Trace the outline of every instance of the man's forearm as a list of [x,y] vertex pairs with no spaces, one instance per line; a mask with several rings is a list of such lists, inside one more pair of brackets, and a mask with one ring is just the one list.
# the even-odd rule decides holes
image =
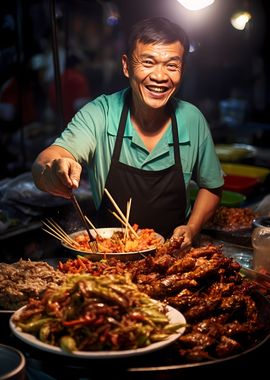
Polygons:
[[211,190],[204,189],[200,189],[197,196],[189,219],[187,224],[191,229],[193,237],[197,235],[200,231],[204,224],[212,217],[220,203],[222,192],[222,188]]

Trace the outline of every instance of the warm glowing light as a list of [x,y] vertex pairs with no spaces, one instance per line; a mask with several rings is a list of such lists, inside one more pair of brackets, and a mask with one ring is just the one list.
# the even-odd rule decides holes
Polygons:
[[238,12],[234,14],[231,19],[231,23],[234,28],[240,30],[244,30],[246,26],[246,25],[251,18],[251,14],[248,12]]
[[179,3],[187,9],[193,11],[199,10],[209,6],[214,3],[215,0],[177,0]]

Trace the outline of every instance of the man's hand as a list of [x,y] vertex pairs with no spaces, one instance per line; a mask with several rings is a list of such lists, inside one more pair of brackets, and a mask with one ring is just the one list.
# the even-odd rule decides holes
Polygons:
[[35,184],[40,190],[45,191],[53,195],[62,197],[70,200],[72,189],[77,189],[79,185],[82,168],[81,166],[69,152],[62,148],[57,146],[49,147],[39,154],[32,167],[32,173]]
[[173,233],[172,238],[178,238],[181,236],[183,237],[183,241],[181,247],[181,249],[191,248],[192,244],[193,236],[191,227],[187,225],[182,225],[177,227],[176,227]]
[[61,159],[56,159],[46,164],[43,170],[42,175],[42,184],[43,182],[42,190],[50,193],[53,195],[60,196],[69,199],[71,196],[71,190],[78,188],[82,169],[81,165],[72,159],[68,158],[59,158]]
[[203,226],[210,218],[214,213],[218,206],[221,198],[222,192],[222,187],[214,189],[209,189],[201,188],[198,193],[190,216],[187,225],[181,225],[175,228],[172,237],[176,237],[183,236],[184,239],[182,244],[181,249],[187,248],[187,249],[191,248],[194,239],[200,232]]

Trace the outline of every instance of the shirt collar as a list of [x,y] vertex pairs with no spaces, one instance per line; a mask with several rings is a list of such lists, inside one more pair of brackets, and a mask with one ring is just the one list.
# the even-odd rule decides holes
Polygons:
[[[189,131],[187,127],[186,129],[185,123],[183,120],[182,122],[178,120],[178,134],[179,142],[182,143],[186,143],[190,141]],[[168,128],[170,129],[167,132],[167,136],[168,142],[171,146],[173,143],[173,137],[172,128]]]
[[[125,130],[124,133],[124,137],[133,137],[134,133],[134,131],[131,123],[130,116],[130,111],[128,111],[127,119],[126,124]],[[119,125],[117,124],[111,123],[108,128],[108,134],[115,136],[117,135]]]
[[[177,120],[178,124],[178,129],[179,139],[180,143],[185,143],[189,141],[190,141],[189,131],[185,124],[186,124],[185,120]],[[131,123],[130,116],[130,111],[128,111],[126,126],[124,133],[124,137],[128,137],[132,138],[134,135],[134,130]],[[116,136],[118,131],[118,125],[111,123],[108,128],[108,134],[113,135],[111,136]],[[173,144],[173,137],[172,130],[173,129],[169,128],[166,133],[167,137],[168,140],[167,140],[170,145]]]

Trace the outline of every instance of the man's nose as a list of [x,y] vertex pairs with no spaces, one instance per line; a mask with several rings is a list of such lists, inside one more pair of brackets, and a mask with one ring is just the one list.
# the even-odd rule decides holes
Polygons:
[[162,64],[158,64],[156,65],[155,65],[151,74],[151,79],[157,80],[160,81],[166,81],[168,77],[166,70],[166,67]]

